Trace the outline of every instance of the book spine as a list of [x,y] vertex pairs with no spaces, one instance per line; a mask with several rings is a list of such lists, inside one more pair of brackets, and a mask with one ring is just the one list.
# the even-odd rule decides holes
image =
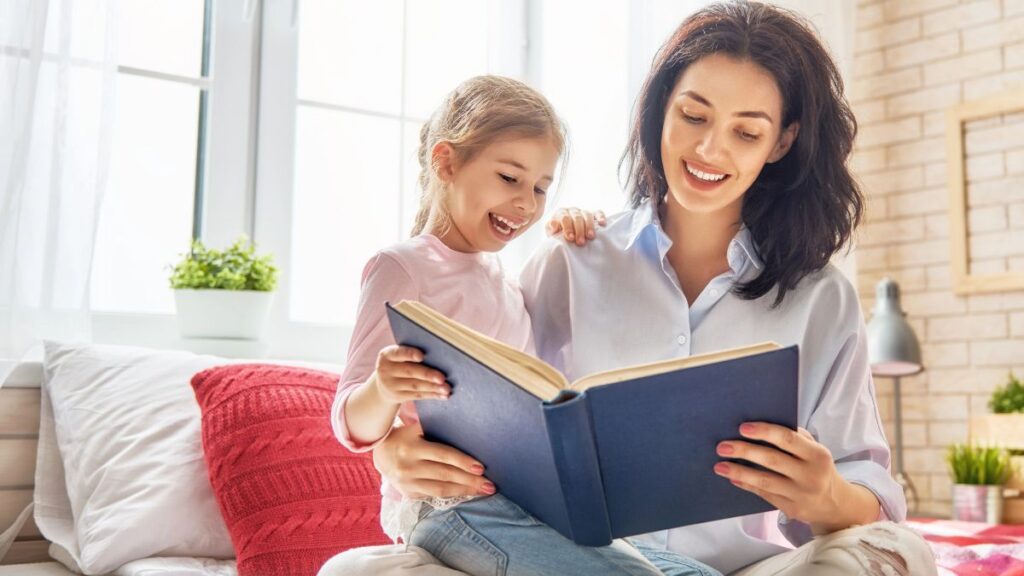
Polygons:
[[557,398],[544,405],[545,422],[564,501],[571,534],[564,534],[578,544],[588,546],[604,546],[612,543],[612,533],[608,516],[595,438],[593,433],[588,399],[585,394],[572,391],[563,391]]

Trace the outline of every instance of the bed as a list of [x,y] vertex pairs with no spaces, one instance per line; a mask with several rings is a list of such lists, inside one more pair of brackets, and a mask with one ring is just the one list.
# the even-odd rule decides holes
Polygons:
[[[39,439],[40,413],[40,383],[42,376],[41,363],[33,362],[19,365],[0,389],[0,532],[15,524],[19,516],[32,501]],[[0,576],[66,576],[74,573],[49,556],[50,542],[43,537],[30,514],[25,520],[9,550],[0,559]],[[224,559],[179,557],[175,558],[150,558],[134,561],[120,567],[109,574],[115,576],[238,576],[234,560]]]
[[[19,516],[34,499],[39,502],[36,470],[40,450],[49,440],[40,438],[41,424],[45,430],[48,415],[40,387],[43,371],[40,363],[24,363],[17,367],[0,389],[0,533],[15,523]],[[909,522],[930,544],[940,567],[939,575],[1024,576],[1024,526],[978,524],[932,519],[914,519]],[[55,546],[43,536],[43,531],[30,516],[17,533],[16,539],[5,556],[0,553],[0,576],[63,576],[74,573],[66,568],[67,558],[61,564],[61,546]],[[236,560],[222,554],[218,557],[190,556],[136,558],[105,573],[115,576],[237,576]],[[121,361],[115,363],[119,372],[124,372],[126,363]],[[207,358],[203,364],[213,364],[224,359]],[[188,364],[182,369],[191,370]]]

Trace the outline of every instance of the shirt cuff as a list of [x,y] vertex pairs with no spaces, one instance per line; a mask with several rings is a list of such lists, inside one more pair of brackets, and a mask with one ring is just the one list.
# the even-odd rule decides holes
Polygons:
[[372,451],[389,436],[394,427],[394,421],[387,432],[377,440],[371,443],[358,443],[351,437],[345,416],[345,406],[350,396],[356,387],[354,386],[342,391],[335,400],[333,421],[335,434],[342,445],[351,452],[356,453],[362,453]]
[[[905,520],[906,514],[906,503],[901,488],[890,475],[889,471],[872,461],[861,460],[855,461],[836,463],[837,472],[848,482],[863,486],[873,493],[880,504],[877,520],[890,520],[898,522]],[[798,547],[812,540],[815,536],[809,524],[791,519],[779,511],[778,529],[794,546]]]

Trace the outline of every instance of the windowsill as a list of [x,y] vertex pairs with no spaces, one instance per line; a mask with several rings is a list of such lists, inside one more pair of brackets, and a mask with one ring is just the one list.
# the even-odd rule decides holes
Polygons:
[[236,359],[269,359],[324,363],[338,365],[344,362],[352,327],[307,324],[294,322],[276,322],[269,318],[263,339],[256,341],[233,339],[193,339],[180,337],[175,314],[151,314],[104,312],[93,312],[92,339],[94,343],[145,347],[159,349],[175,349]]

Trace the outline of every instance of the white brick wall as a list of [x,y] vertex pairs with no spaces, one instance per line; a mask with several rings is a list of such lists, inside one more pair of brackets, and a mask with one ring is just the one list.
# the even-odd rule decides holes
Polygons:
[[[867,318],[874,298],[874,285],[884,276],[892,276],[902,286],[904,308],[922,343],[926,371],[902,382],[906,468],[921,495],[920,513],[950,514],[950,483],[944,460],[946,446],[967,439],[967,422],[971,414],[985,412],[992,389],[1003,384],[1010,368],[1024,376],[1024,291],[960,297],[952,292],[950,278],[949,204],[945,150],[945,111],[952,105],[1017,88],[1024,90],[1024,0],[860,0],[857,12],[857,30],[850,97],[861,128],[851,164],[868,199],[866,222],[857,234],[858,285]],[[1024,116],[972,123],[966,133],[970,249],[978,258],[971,270],[1024,268]],[[880,410],[888,431],[892,431],[892,381],[876,379]]]

